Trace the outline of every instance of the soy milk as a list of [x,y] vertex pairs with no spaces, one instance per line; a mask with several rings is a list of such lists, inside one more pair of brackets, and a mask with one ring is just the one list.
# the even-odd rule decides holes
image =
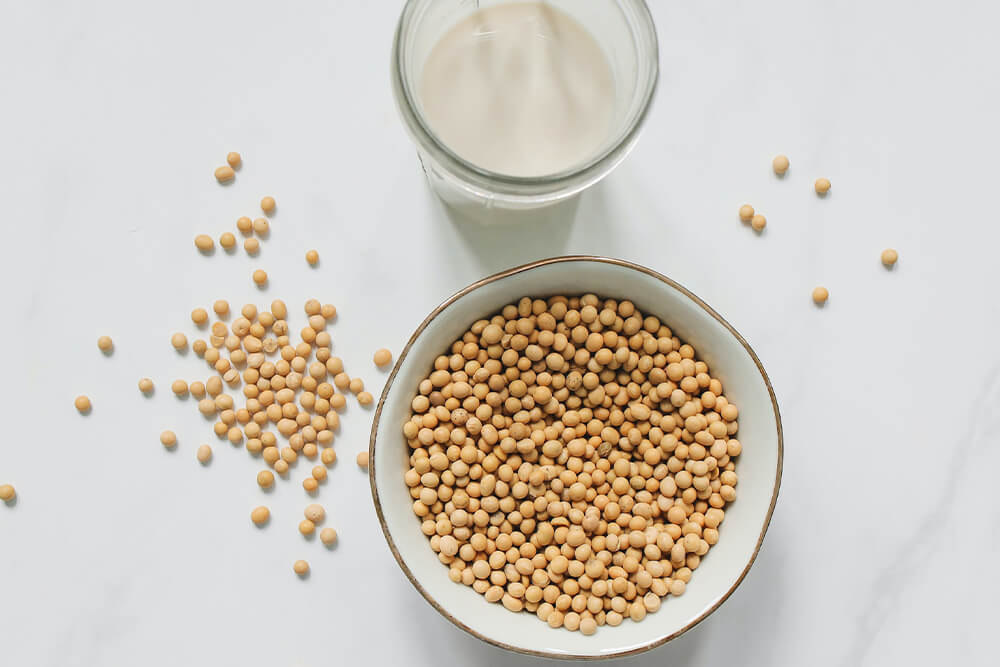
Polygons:
[[614,114],[615,84],[606,56],[590,33],[572,17],[549,5],[538,2],[511,2],[479,9],[446,32],[430,52],[420,78],[419,97],[424,118],[441,142],[463,159],[488,171],[523,177],[550,175],[578,166],[596,156],[609,139]]

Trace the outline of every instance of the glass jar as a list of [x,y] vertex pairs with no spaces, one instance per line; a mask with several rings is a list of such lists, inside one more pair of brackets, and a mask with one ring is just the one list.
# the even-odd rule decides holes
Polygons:
[[499,4],[510,0],[408,0],[401,14],[394,41],[392,60],[392,79],[395,98],[406,128],[416,143],[418,155],[431,187],[446,203],[473,214],[478,210],[501,209],[514,211],[535,209],[563,202],[602,179],[622,161],[634,145],[655,93],[658,76],[658,47],[655,28],[644,0],[543,0],[568,15],[589,31],[603,51],[614,77],[615,97],[612,126],[605,143],[593,157],[558,173],[541,176],[512,176],[486,170],[459,157],[434,134],[423,115],[418,94],[420,78],[428,56],[441,37],[459,21],[481,8]]

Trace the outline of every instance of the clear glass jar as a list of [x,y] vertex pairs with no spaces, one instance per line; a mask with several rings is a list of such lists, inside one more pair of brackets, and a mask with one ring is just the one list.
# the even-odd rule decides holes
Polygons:
[[392,76],[395,98],[405,125],[417,146],[417,151],[430,185],[445,202],[473,214],[483,209],[529,210],[564,202],[605,177],[621,162],[634,145],[655,93],[658,77],[658,43],[652,19],[644,0],[543,0],[575,19],[589,31],[605,54],[615,80],[615,99],[613,125],[605,145],[589,160],[558,173],[542,176],[510,176],[483,169],[459,157],[438,139],[424,118],[417,92],[424,64],[431,50],[451,27],[476,10],[511,0],[408,0],[400,18],[393,45]]

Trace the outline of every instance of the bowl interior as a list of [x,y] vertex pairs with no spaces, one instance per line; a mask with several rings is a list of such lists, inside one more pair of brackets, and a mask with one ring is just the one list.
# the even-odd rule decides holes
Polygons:
[[[604,657],[648,649],[684,631],[713,610],[738,584],[753,560],[769,520],[780,477],[781,437],[776,404],[762,368],[744,341],[704,304],[654,272],[622,262],[597,258],[565,258],[520,268],[472,286],[431,318],[402,353],[383,395],[373,431],[371,476],[373,492],[386,536],[411,580],[435,606],[455,623],[488,641],[515,650],[561,657]],[[667,597],[659,611],[638,623],[628,621],[617,627],[602,627],[592,636],[551,628],[529,613],[514,614],[486,600],[469,587],[451,582],[420,529],[403,476],[408,467],[409,450],[401,431],[418,384],[430,370],[434,359],[477,320],[524,296],[543,297],[559,294],[587,294],[631,300],[645,313],[658,316],[709,365],[713,375],[722,381],[725,393],[740,409],[738,436],[744,450],[737,462],[737,500],[727,507],[718,542],[695,571],[683,597]]]

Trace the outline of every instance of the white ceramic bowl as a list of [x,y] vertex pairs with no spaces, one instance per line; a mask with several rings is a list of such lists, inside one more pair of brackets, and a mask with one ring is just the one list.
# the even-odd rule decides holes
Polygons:
[[[632,654],[653,648],[685,632],[711,613],[734,591],[749,570],[760,547],[777,498],[782,466],[782,433],[777,403],[763,366],[742,336],[709,306],[685,288],[652,270],[620,260],[596,257],[561,257],[525,265],[481,280],[451,297],[425,319],[400,355],[380,399],[371,435],[369,474],[375,506],[389,547],[409,580],[434,608],[463,630],[496,646],[524,653],[557,658],[604,658]],[[513,614],[498,604],[491,604],[467,586],[449,581],[447,568],[439,562],[412,511],[412,500],[403,481],[410,453],[400,429],[410,415],[410,404],[420,380],[430,371],[434,358],[448,348],[474,321],[493,314],[523,296],[543,297],[558,294],[588,294],[632,300],[643,312],[658,316],[684,341],[690,343],[724,384],[725,394],[740,408],[739,437],[744,449],[736,465],[739,479],[737,500],[728,507],[719,540],[694,573],[683,597],[667,597],[659,610],[638,623],[627,620],[618,627],[603,626],[592,636],[550,627],[530,613]]]

